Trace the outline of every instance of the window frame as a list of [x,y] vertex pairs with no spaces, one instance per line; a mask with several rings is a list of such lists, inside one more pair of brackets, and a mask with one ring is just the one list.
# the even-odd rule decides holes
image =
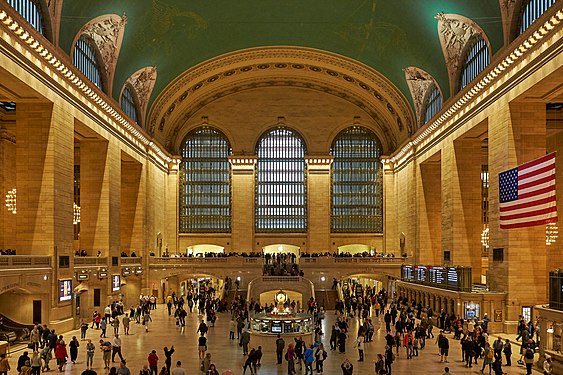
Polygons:
[[[440,89],[435,82],[429,87],[424,103],[424,109],[422,121],[423,125],[429,122],[436,114],[440,112],[443,106],[443,96]],[[439,98],[439,105],[433,105],[438,102]],[[437,93],[437,95],[434,94]]]
[[[44,12],[43,7],[43,2],[40,0],[6,0],[7,4],[10,6],[39,33],[48,39],[49,39],[49,32],[47,14],[49,12]],[[31,19],[27,17],[31,14],[24,14],[24,11],[31,11],[34,6],[36,10],[34,14],[36,17],[36,19]],[[30,3],[33,6],[29,7]],[[23,8],[28,7],[27,10]]]
[[[261,135],[256,144],[256,151],[257,159],[255,173],[255,185],[254,194],[255,200],[254,215],[254,227],[256,233],[306,233],[308,228],[308,207],[307,164],[305,160],[307,153],[307,146],[305,140],[296,130],[284,126],[280,126],[268,130]],[[268,157],[261,156],[263,143],[275,137],[277,132],[287,134],[279,134],[280,140],[288,142],[285,146],[295,154],[276,155]],[[283,180],[275,173],[278,166],[281,171],[286,173]],[[290,148],[292,140],[298,143],[298,148]],[[285,194],[287,202],[282,203],[278,202]],[[293,211],[292,215],[284,215],[283,211]],[[277,145],[269,145],[270,149],[281,146]],[[285,217],[285,225],[279,218]],[[264,169],[267,163],[271,164],[268,169]],[[262,180],[263,176],[268,176],[271,178]],[[292,179],[288,178],[289,174],[293,174]],[[280,186],[284,188],[279,190]]]
[[[178,230],[180,234],[199,233],[231,233],[232,227],[232,167],[228,158],[232,155],[232,148],[230,140],[221,130],[204,124],[192,130],[185,136],[180,148],[181,161],[179,166],[178,191]],[[215,134],[211,137],[207,134],[203,134],[200,138],[200,151],[205,147],[204,141],[212,143],[214,139],[226,144],[210,144],[217,149],[228,148],[225,156],[217,155],[209,155],[213,150],[200,152],[199,157],[192,158],[193,164],[210,162],[209,168],[200,168],[199,174],[195,173],[191,184],[187,177],[188,158],[185,151],[189,144],[190,140],[196,140],[199,132],[209,132]],[[205,204],[205,196],[216,195],[217,201]],[[199,195],[194,193],[190,194],[188,185],[196,189],[201,189]],[[223,168],[216,169],[217,163],[222,164]],[[217,226],[207,224],[213,222],[221,224]],[[228,204],[219,200],[227,198]],[[228,182],[223,179],[226,175]],[[227,193],[223,192],[227,186]],[[197,212],[190,213],[190,209]],[[209,193],[210,189],[214,193]],[[183,209],[187,210],[184,214]]]
[[[127,82],[124,86],[120,96],[119,104],[124,113],[132,119],[137,125],[141,126],[141,115],[139,103],[136,91],[132,85]],[[134,110],[134,116],[129,112],[127,108],[124,108],[123,103],[124,98],[128,105]],[[129,93],[130,97],[129,98],[124,94]]]
[[[520,12],[518,19],[518,22],[516,26],[516,34],[517,36],[522,34],[539,18],[556,3],[557,0],[524,0],[521,5]],[[541,11],[541,14],[536,12]],[[534,11],[537,13],[530,13]]]
[[[330,216],[330,223],[331,233],[372,233],[379,234],[383,232],[383,166],[381,159],[383,152],[383,146],[377,134],[365,126],[352,125],[342,130],[333,140],[330,152],[334,158],[331,169]],[[349,147],[348,156],[339,156],[338,142],[345,141],[346,137],[350,137],[348,144],[341,147]],[[353,144],[353,132],[364,131],[365,140],[363,144]],[[349,155],[360,155],[355,149],[367,150],[372,146],[374,155],[367,157],[352,157]],[[339,163],[356,165],[355,169],[357,173],[353,174],[346,168],[342,168],[342,172],[338,172]],[[367,188],[374,186],[371,194],[360,195],[357,190]],[[349,202],[337,203],[338,197],[346,199],[347,195]],[[366,169],[366,164],[373,164],[372,172],[368,175],[369,165]],[[351,204],[351,199],[356,199],[360,196],[360,201]],[[349,215],[352,210],[360,210],[354,215]],[[372,177],[374,179],[373,184],[369,184]]]
[[[486,39],[482,35],[478,35],[471,39],[467,44],[463,62],[460,67],[458,83],[460,91],[471,84],[480,73],[487,68],[491,61],[491,52]],[[481,62],[480,58],[484,58],[485,61],[484,66]]]
[[[73,64],[89,81],[101,90],[105,92],[106,84],[106,76],[104,75],[103,64],[96,44],[87,34],[81,34],[74,44],[72,59]],[[83,60],[78,61],[79,56],[77,56],[77,51],[78,53]],[[99,84],[93,79],[94,78],[99,78]],[[92,77],[92,74],[96,74],[98,77]],[[87,46],[87,49],[82,48]]]

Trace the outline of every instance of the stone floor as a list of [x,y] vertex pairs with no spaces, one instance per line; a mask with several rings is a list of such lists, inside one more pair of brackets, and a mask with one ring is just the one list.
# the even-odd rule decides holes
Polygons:
[[[159,305],[153,313],[153,321],[147,334],[143,326],[133,324],[129,336],[122,335],[123,347],[122,351],[132,375],[137,375],[151,350],[155,348],[160,358],[159,367],[164,364],[163,347],[174,345],[176,351],[173,357],[173,363],[181,359],[187,375],[200,374],[197,350],[197,333],[198,317],[196,313],[187,316],[185,330],[180,330],[175,324],[174,318],[169,318],[163,305]],[[418,351],[420,356],[408,361],[403,347],[392,369],[393,374],[442,374],[445,365],[449,365],[451,374],[479,374],[482,363],[479,359],[479,367],[465,368],[461,360],[460,344],[450,336],[450,352],[449,363],[442,364],[434,340],[427,341],[426,349]],[[236,341],[230,341],[228,330],[229,314],[219,314],[215,327],[211,328],[208,337],[208,351],[221,374],[226,370],[232,370],[235,375],[241,375],[244,358],[241,350]],[[354,374],[374,374],[374,361],[377,354],[384,351],[384,326],[376,319],[376,331],[373,342],[366,344],[365,354],[367,359],[363,362],[357,362],[358,354],[352,347],[353,338],[348,340],[346,353],[342,354],[328,350],[328,357],[325,362],[325,375],[341,374],[340,364],[347,358],[354,364]],[[268,375],[287,374],[287,364],[276,366],[274,346],[263,345],[262,365],[257,373]],[[84,343],[80,348],[77,364],[68,364],[64,372],[68,375],[79,375],[85,368]],[[513,367],[503,367],[507,374],[526,374],[525,368],[516,364],[519,355],[513,355]],[[94,370],[99,374],[106,374],[108,370],[104,370],[101,353],[97,351],[94,358]],[[330,332],[329,327],[335,320],[334,312],[328,312],[323,327],[324,332]],[[99,331],[88,329],[87,338],[92,338],[96,344],[99,340]],[[9,360],[13,368],[10,374],[15,374],[15,365],[20,352],[14,352]],[[67,344],[73,334],[79,337],[79,331],[65,333]],[[357,332],[357,320],[351,320],[351,332]],[[250,348],[257,344],[257,340],[251,340]],[[329,350],[328,336],[323,341]],[[513,345],[513,351],[517,352],[519,348]],[[51,368],[57,368],[52,361]]]

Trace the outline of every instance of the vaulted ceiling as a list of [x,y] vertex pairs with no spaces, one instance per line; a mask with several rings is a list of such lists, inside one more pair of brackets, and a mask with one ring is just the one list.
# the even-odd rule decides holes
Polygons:
[[73,0],[63,2],[59,46],[70,54],[73,42],[78,32],[88,21],[105,14],[126,15],[127,20],[112,87],[112,96],[118,100],[123,85],[132,74],[147,66],[156,66],[158,75],[150,103],[176,78],[192,67],[216,56],[247,48],[265,46],[298,46],[314,48],[340,54],[363,63],[384,75],[412,102],[403,69],[413,65],[429,73],[439,84],[446,99],[450,96],[447,69],[438,34],[438,21],[434,18],[438,12],[458,14],[473,20],[482,28],[491,44],[494,53],[503,46],[503,29],[499,1],[493,0],[244,0],[189,1],[181,0]]

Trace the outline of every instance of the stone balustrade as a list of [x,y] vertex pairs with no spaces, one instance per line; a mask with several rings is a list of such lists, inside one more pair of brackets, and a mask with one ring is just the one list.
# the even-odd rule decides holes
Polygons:
[[11,255],[1,256],[0,254],[0,269],[8,269],[31,268],[52,268],[52,257],[48,256],[22,255]]

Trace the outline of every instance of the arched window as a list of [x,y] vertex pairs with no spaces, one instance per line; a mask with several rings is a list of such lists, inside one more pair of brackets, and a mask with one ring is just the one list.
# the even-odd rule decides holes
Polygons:
[[8,4],[13,8],[24,18],[40,33],[44,35],[46,30],[43,17],[41,5],[39,0],[7,0]]
[[130,87],[129,85],[126,85],[122,93],[120,100],[120,105],[122,109],[134,122],[138,124],[139,122],[138,110],[137,105]]
[[103,91],[102,74],[100,68],[100,64],[96,56],[96,48],[92,40],[83,34],[77,41],[74,49],[73,60],[73,64],[92,82]]
[[342,131],[333,142],[331,153],[334,157],[332,168],[331,201],[331,228],[333,232],[360,232],[383,233],[383,197],[382,164],[380,160],[382,149],[380,141],[372,131],[358,126],[354,126]]
[[181,149],[181,155],[179,191],[179,230],[184,233],[197,232],[230,232],[231,226],[231,172],[228,157],[231,153],[231,146],[226,136],[217,130],[209,127],[201,127],[192,131],[186,136]]
[[438,87],[434,84],[427,98],[425,106],[425,110],[424,125],[442,109],[442,97]]
[[524,0],[523,5],[519,28],[519,34],[521,34],[538,18],[544,13],[554,4],[555,4],[556,0]]
[[461,70],[460,90],[467,86],[475,77],[489,65],[490,61],[490,56],[488,47],[485,41],[482,37],[477,37],[474,41],[467,55]]
[[259,140],[257,148],[257,159],[255,209],[255,224],[257,232],[304,232],[307,228],[305,160],[306,148],[303,140],[294,131],[284,128],[277,128],[268,132]]

